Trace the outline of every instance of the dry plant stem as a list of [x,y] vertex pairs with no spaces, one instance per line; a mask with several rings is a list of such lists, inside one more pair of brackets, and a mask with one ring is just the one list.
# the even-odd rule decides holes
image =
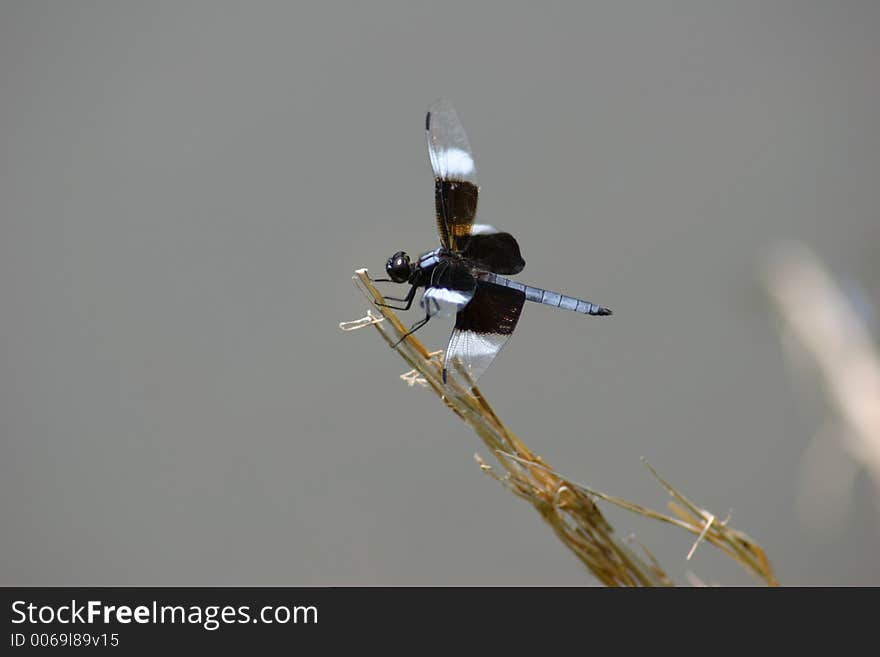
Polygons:
[[719,522],[714,515],[694,504],[658,474],[651,464],[645,462],[646,466],[659,482],[676,501],[669,503],[669,507],[677,517],[669,516],[621,498],[604,493],[580,484],[573,484],[588,494],[630,511],[649,518],[676,526],[698,536],[686,559],[690,559],[700,542],[704,540],[716,546],[728,556],[738,562],[756,578],[771,586],[779,585],[763,549],[747,535],[740,531],[726,526],[729,518]]
[[767,288],[779,311],[785,327],[811,355],[823,378],[828,396],[848,430],[840,433],[845,440],[844,446],[853,458],[865,467],[873,479],[876,489],[880,492],[880,357],[870,332],[856,311],[816,255],[804,245],[791,245],[772,260],[766,279]]
[[[714,516],[692,504],[672,487],[660,480],[678,503],[674,509],[679,517],[673,518],[574,483],[554,471],[503,424],[477,387],[450,372],[446,385],[442,383],[442,363],[413,336],[408,336],[394,348],[415,371],[401,377],[412,384],[416,382],[431,388],[455,414],[468,423],[499,462],[504,474],[498,474],[477,455],[477,461],[482,469],[518,496],[530,502],[547,522],[561,541],[571,550],[600,582],[608,586],[669,586],[674,584],[647,549],[645,559],[618,537],[593,500],[599,498],[640,514],[684,528],[718,547],[768,584],[777,584],[763,552],[746,536],[715,520]],[[391,310],[378,304],[385,301],[364,270],[358,270],[353,278],[356,284],[373,303],[380,316],[369,311],[366,319],[339,325],[346,331],[371,323],[389,345],[393,345],[408,331]]]

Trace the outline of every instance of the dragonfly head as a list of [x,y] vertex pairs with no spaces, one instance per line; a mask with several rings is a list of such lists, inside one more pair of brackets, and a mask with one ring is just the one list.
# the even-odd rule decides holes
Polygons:
[[408,281],[412,272],[412,267],[410,262],[410,258],[404,251],[399,251],[389,258],[386,264],[386,271],[390,279],[396,283],[404,283]]

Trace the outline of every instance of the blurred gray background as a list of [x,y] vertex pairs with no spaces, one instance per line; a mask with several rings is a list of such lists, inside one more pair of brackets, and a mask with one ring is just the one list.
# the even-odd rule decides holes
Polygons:
[[[860,280],[876,301],[880,158],[880,4],[873,2],[730,2],[476,3],[445,0],[428,3],[144,2],[2,2],[0,19],[0,583],[6,585],[591,585],[595,582],[528,506],[481,473],[471,458],[483,446],[433,395],[398,380],[407,368],[371,330],[342,334],[337,324],[363,316],[368,304],[351,283],[352,270],[367,266],[376,276],[393,250],[419,252],[435,247],[432,186],[423,135],[423,112],[438,95],[453,99],[474,147],[482,189],[480,218],[516,234],[528,265],[519,279],[611,306],[615,317],[599,320],[529,305],[509,346],[480,382],[499,414],[532,448],[575,481],[661,509],[667,498],[638,460],[643,456],[690,497],[758,539],[784,584],[880,584],[880,523],[869,478],[857,475],[850,505],[831,527],[809,527],[795,512],[803,451],[830,414],[818,383],[787,365],[773,307],[761,287],[760,270],[778,242],[798,238],[815,248],[837,273]],[[622,535],[635,534],[681,584],[690,572],[707,582],[750,584],[753,580],[707,545],[686,562],[692,536],[610,508],[607,514]],[[440,320],[421,333],[430,348],[443,348],[450,325]]]

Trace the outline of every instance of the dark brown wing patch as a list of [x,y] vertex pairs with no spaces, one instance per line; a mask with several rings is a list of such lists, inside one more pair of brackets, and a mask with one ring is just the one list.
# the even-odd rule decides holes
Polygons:
[[526,297],[522,291],[478,280],[474,296],[468,306],[458,313],[455,328],[480,333],[493,333],[507,335],[512,333],[518,321]]
[[525,265],[516,239],[508,232],[481,234],[460,237],[457,241],[462,257],[486,271],[506,275],[512,275],[521,272]]
[[518,321],[525,299],[524,292],[478,280],[474,296],[465,308],[457,313],[455,326],[446,351],[443,377],[445,382],[447,370],[457,371],[466,375],[470,380],[475,381],[484,373],[509,339]]
[[442,241],[445,236],[448,248],[455,251],[460,250],[459,241],[461,237],[470,235],[476,214],[479,188],[471,182],[435,178],[435,201],[438,230]]

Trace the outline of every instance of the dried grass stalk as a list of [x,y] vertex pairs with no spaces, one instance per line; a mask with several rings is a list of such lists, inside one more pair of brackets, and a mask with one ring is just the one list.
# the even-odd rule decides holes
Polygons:
[[823,379],[827,395],[843,424],[844,430],[839,432],[843,446],[853,459],[867,469],[880,495],[880,355],[870,331],[856,309],[818,257],[806,245],[794,243],[779,250],[772,259],[766,273],[766,287],[779,312],[784,332],[795,339],[811,357]]
[[475,454],[480,468],[518,496],[530,502],[562,541],[602,584],[609,586],[672,586],[673,582],[646,548],[642,547],[643,556],[617,535],[596,504],[596,500],[603,500],[638,514],[680,527],[697,536],[691,555],[701,541],[715,545],[759,580],[769,585],[779,585],[761,548],[746,535],[694,504],[647,466],[673,499],[669,506],[675,516],[666,515],[573,482],[552,469],[503,424],[477,387],[450,371],[447,384],[442,383],[442,352],[430,352],[412,335],[396,344],[408,330],[390,309],[377,305],[385,300],[369,278],[366,269],[356,271],[353,281],[373,304],[377,314],[370,310],[364,319],[339,324],[344,331],[372,325],[389,345],[408,363],[412,370],[401,377],[411,385],[420,385],[431,389],[451,410],[474,430],[499,463],[502,475]]

